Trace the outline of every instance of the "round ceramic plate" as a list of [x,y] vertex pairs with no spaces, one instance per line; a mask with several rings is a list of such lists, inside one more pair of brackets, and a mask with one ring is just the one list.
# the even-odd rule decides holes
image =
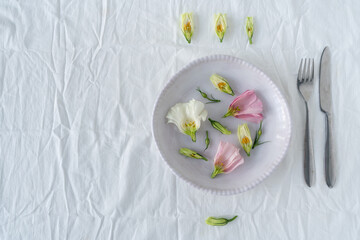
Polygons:
[[[288,108],[284,98],[270,78],[257,68],[241,59],[230,56],[220,55],[215,55],[198,59],[190,63],[172,77],[159,96],[153,112],[153,134],[159,150],[163,158],[174,174],[196,188],[223,195],[240,193],[252,188],[266,178],[283,159],[289,144],[291,133],[291,122]],[[237,134],[237,127],[246,121],[232,117],[222,118],[235,96],[240,94],[249,89],[253,89],[262,101],[264,107],[263,134],[260,141],[269,141],[253,149],[250,158],[246,156],[238,141]],[[232,135],[224,135],[213,128],[208,120],[202,123],[201,127],[197,132],[197,142],[192,142],[190,136],[181,134],[175,125],[167,123],[166,115],[171,107],[180,102],[187,102],[192,99],[207,102],[196,90],[198,87],[203,91],[222,101],[219,103],[205,104],[209,117],[220,122],[232,131]],[[230,142],[241,149],[240,153],[244,158],[246,162],[228,174],[219,174],[214,180],[210,177],[213,170],[213,159],[220,141]],[[234,97],[216,90],[209,79],[214,72],[226,78],[235,93]],[[209,161],[187,158],[179,153],[179,149],[183,147],[190,148],[207,157]],[[247,122],[253,137],[260,124]],[[211,142],[208,149],[204,152],[205,144],[205,133],[208,129]]]

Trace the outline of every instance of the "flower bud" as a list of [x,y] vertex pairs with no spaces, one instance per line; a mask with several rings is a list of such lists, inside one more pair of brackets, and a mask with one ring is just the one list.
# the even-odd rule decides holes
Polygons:
[[216,226],[223,226],[232,221],[236,219],[238,217],[236,216],[232,217],[234,218],[228,219],[224,218],[220,218],[210,217],[206,219],[206,223],[209,225]]
[[228,129],[218,122],[209,118],[208,120],[209,120],[211,124],[214,128],[222,133],[222,134],[229,135],[231,134],[231,130],[230,132]]
[[215,31],[220,40],[220,42],[222,42],[227,29],[227,27],[226,14],[219,13],[214,15],[215,27]]
[[207,158],[206,158],[198,153],[190,149],[186,148],[181,148],[179,151],[179,153],[187,157],[188,157],[196,159],[202,159],[206,161],[208,161]]
[[207,149],[210,143],[210,140],[208,136],[208,131],[206,131],[206,136],[205,141],[206,147],[204,151]]
[[192,13],[183,13],[181,16],[181,26],[180,26],[184,36],[190,45],[191,42],[191,38],[193,33],[193,20]]
[[246,22],[246,32],[248,36],[249,42],[251,44],[252,44],[253,30],[253,17],[247,17]]
[[221,76],[217,74],[213,74],[212,76],[211,74],[210,80],[215,87],[222,92],[226,93],[230,95],[234,96],[234,93],[227,80]]
[[238,127],[238,131],[237,133],[239,141],[244,150],[247,154],[249,156],[250,156],[250,152],[252,148],[253,143],[252,140],[250,131],[247,124],[243,124]]

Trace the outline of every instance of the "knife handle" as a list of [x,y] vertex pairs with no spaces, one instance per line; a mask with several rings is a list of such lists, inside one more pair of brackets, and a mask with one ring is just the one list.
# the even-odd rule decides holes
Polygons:
[[334,166],[334,160],[335,158],[334,149],[332,127],[332,118],[331,114],[327,113],[325,113],[326,119],[326,134],[325,155],[325,177],[326,183],[329,188],[333,187],[335,183]]
[[311,188],[310,175],[310,144],[309,135],[310,137],[309,130],[309,121],[308,106],[307,102],[305,102],[306,110],[306,124],[305,128],[304,147],[304,175],[305,181],[309,188],[310,186]]

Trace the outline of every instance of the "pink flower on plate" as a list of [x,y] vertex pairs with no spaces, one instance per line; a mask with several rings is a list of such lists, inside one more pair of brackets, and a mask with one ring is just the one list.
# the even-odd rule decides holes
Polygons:
[[252,122],[259,123],[263,118],[262,112],[263,110],[263,105],[261,101],[256,95],[254,91],[255,90],[248,90],[236,97],[230,105],[228,109],[228,111],[223,117],[233,116],[237,118]]
[[243,158],[240,154],[239,152],[239,148],[235,147],[233,144],[226,142],[220,141],[217,152],[215,156],[214,163],[214,170],[211,176],[213,178],[219,174],[224,173],[229,173],[235,169],[235,168],[244,163],[244,159]]

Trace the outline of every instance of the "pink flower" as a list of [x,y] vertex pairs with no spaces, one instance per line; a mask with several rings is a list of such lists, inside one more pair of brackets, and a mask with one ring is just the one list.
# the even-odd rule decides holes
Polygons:
[[256,95],[254,91],[255,90],[248,90],[236,97],[230,105],[228,109],[228,111],[223,117],[233,116],[237,118],[253,122],[260,123],[260,122],[263,118],[263,116],[261,112],[263,111],[263,105],[261,101]]
[[211,176],[213,178],[217,175],[221,173],[229,173],[235,169],[235,168],[244,163],[244,161],[243,157],[239,154],[239,149],[230,143],[220,141],[216,155],[214,161],[214,170]]

